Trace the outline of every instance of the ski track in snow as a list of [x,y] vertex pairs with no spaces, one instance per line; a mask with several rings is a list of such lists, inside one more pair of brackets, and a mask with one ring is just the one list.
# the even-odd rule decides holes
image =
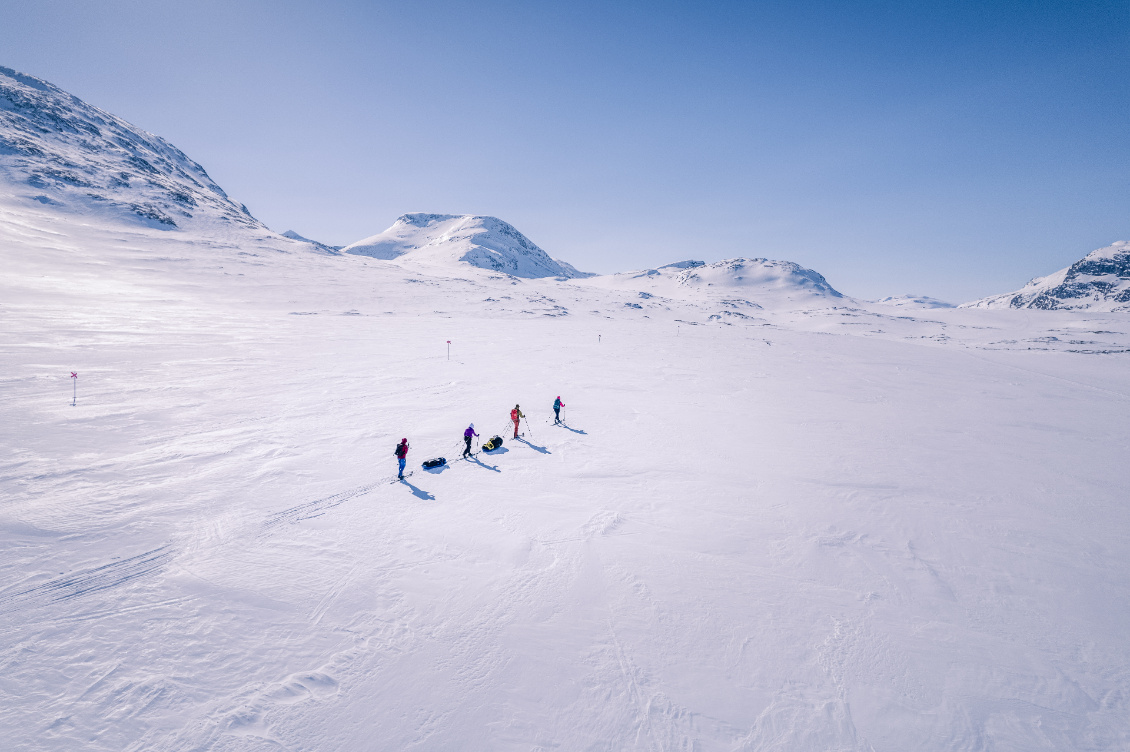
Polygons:
[[0,614],[16,612],[47,603],[62,602],[126,584],[132,581],[158,571],[167,565],[173,554],[168,546],[162,546],[142,554],[54,579],[42,584],[8,593],[0,592]]

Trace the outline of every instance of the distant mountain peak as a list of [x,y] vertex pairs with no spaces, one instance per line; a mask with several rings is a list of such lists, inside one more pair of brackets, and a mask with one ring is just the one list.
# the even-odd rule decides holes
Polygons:
[[738,257],[717,262],[684,268],[675,278],[680,285],[693,286],[756,287],[818,294],[837,298],[844,297],[829,284],[821,274],[793,262],[767,259]]
[[873,302],[888,306],[912,309],[929,309],[952,308],[956,305],[928,296],[906,294],[897,296],[890,296],[879,299]]
[[799,306],[818,306],[837,305],[845,297],[832,287],[822,275],[793,262],[756,258],[739,257],[716,262],[684,261],[649,269],[595,277],[587,282],[593,286],[634,291],[644,295],[696,300],[716,299],[722,302],[742,300],[752,303],[759,308],[785,308]]
[[335,246],[331,246],[303,236],[292,230],[288,230],[279,234],[283,237],[309,244],[323,252],[333,255],[338,255],[342,248]]
[[242,204],[232,201],[199,165],[166,141],[91,105],[46,81],[0,66],[0,179],[22,198],[75,211],[129,220],[167,229],[208,221],[262,228]]
[[1017,308],[1047,310],[1084,309],[1114,311],[1130,310],[1130,241],[1116,241],[1110,245],[1093,251],[1070,266],[1050,275],[1033,279],[1020,290],[967,303],[961,307],[1005,308]]
[[395,259],[432,266],[448,266],[462,264],[523,278],[542,278],[547,277],[574,278],[588,276],[566,263],[552,258],[509,223],[492,216],[416,213],[408,213],[399,217],[393,225],[383,232],[346,246],[343,252],[389,260]]

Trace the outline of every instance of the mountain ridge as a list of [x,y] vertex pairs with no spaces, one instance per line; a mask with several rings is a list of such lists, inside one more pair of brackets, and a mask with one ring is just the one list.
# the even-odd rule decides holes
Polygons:
[[1116,241],[1110,245],[1094,250],[1072,265],[1046,276],[1034,278],[1022,288],[1012,292],[991,296],[960,305],[963,308],[1003,308],[1049,310],[1085,310],[1130,311],[1130,241]]
[[89,214],[142,223],[163,230],[214,223],[266,229],[243,205],[232,200],[201,166],[163,138],[147,132],[39,78],[0,65],[0,170],[18,198]]

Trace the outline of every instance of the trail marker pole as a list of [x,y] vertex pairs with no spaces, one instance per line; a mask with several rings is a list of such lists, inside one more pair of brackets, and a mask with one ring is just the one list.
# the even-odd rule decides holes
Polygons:
[[451,342],[449,339],[447,342],[447,359],[449,362],[450,358],[450,350]]
[[78,376],[77,372],[71,372],[71,377],[73,380],[74,389],[73,387],[73,397],[72,406],[77,406],[77,380]]

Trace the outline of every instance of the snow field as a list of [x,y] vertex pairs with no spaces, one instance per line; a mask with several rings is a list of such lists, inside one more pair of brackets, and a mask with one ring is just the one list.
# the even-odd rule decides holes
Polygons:
[[[405,276],[387,262],[301,256],[93,228],[14,239],[9,225],[1,238],[26,251],[0,297],[0,494],[0,733],[18,749],[165,750],[701,749],[705,750],[1118,749],[1130,743],[1126,625],[1128,556],[1125,466],[1130,385],[1124,356],[1026,350],[1049,331],[1086,326],[1125,346],[1124,319],[999,311],[929,311],[929,320],[873,316],[865,311],[767,312],[755,326],[677,325],[694,308],[626,310],[614,293],[577,286]],[[459,461],[467,422],[506,439],[503,451]],[[412,442],[408,483],[394,483],[393,445],[403,435]],[[508,411],[518,401],[530,419],[524,442],[509,440]],[[569,307],[569,315],[520,314],[541,294]],[[550,426],[555,395],[562,394],[568,428]],[[451,463],[439,473],[422,471],[420,461],[441,454]],[[78,407],[70,408],[69,370],[80,371]]]

